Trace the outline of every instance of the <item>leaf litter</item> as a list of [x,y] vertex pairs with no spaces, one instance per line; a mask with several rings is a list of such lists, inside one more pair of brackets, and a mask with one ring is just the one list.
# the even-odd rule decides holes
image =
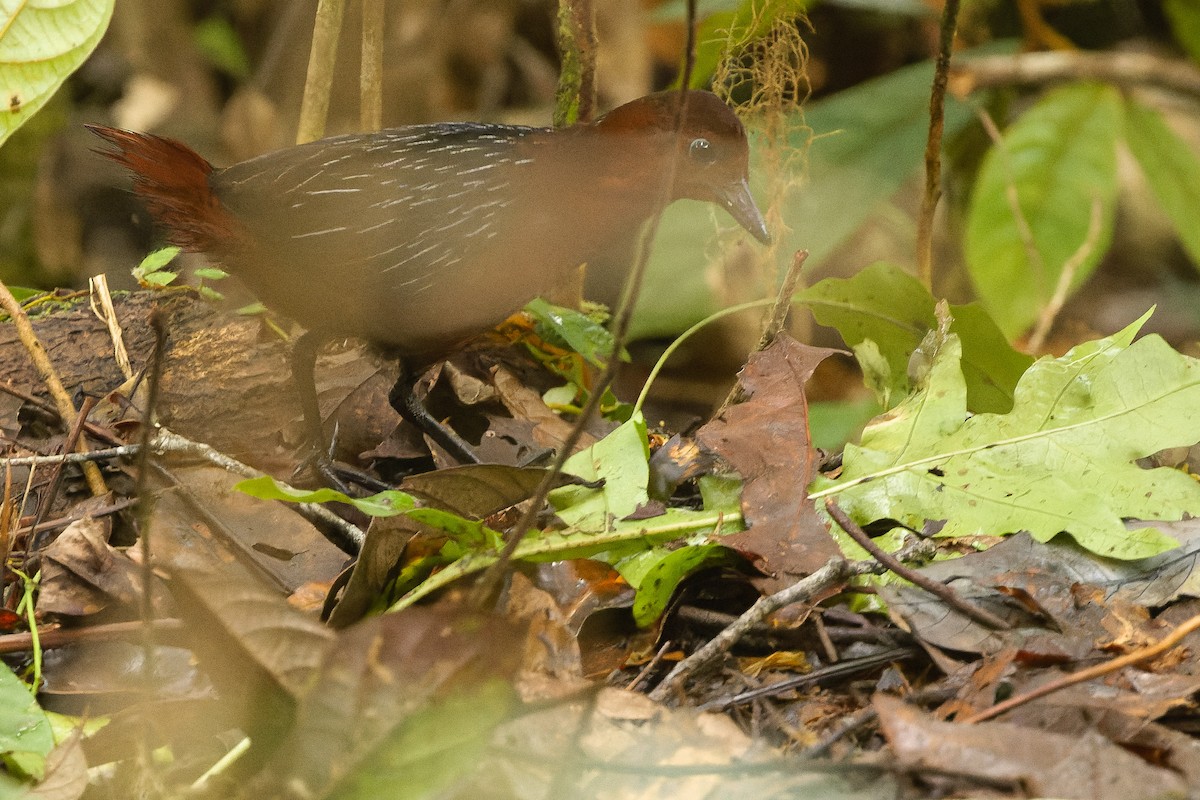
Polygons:
[[[1200,634],[1145,659],[1139,657],[1200,611],[1195,573],[1197,484],[1180,469],[1140,466],[1145,456],[1200,441],[1196,364],[1153,336],[1137,337],[1140,324],[1027,366],[1007,356],[991,360],[977,346],[988,321],[956,308],[975,328],[965,328],[931,300],[906,328],[907,346],[872,347],[878,329],[852,321],[879,315],[850,281],[807,290],[807,303],[837,304],[846,337],[892,406],[832,463],[811,445],[805,384],[829,352],[781,338],[750,360],[741,377],[746,400],[671,448],[696,462],[664,482],[668,497],[649,501],[655,480],[645,421],[636,415],[577,454],[569,470],[583,481],[555,490],[554,513],[516,549],[520,567],[501,613],[479,615],[462,605],[462,581],[494,562],[511,506],[529,495],[541,471],[493,467],[444,470],[411,480],[397,494],[355,503],[376,516],[327,627],[280,596],[331,580],[338,559],[316,546],[323,538],[274,517],[193,520],[177,483],[163,493],[155,528],[174,541],[155,566],[189,631],[188,646],[212,685],[197,695],[157,695],[114,714],[101,732],[37,756],[55,764],[126,762],[140,739],[189,755],[198,739],[236,728],[252,742],[236,771],[201,782],[215,796],[271,795],[285,787],[322,797],[426,797],[680,796],[841,797],[951,796],[1184,797],[1200,780],[1193,697],[1200,688]],[[140,566],[87,523],[60,540],[38,604],[64,628],[98,626],[136,603]],[[830,497],[889,551],[926,561],[920,572],[1005,622],[990,628],[915,586],[886,575],[824,515]],[[645,690],[713,635],[713,624],[737,631],[728,650],[682,681],[664,705],[602,683]],[[1021,697],[1120,656],[1127,665],[1020,704],[995,721],[966,723],[1006,698]],[[744,614],[758,595],[785,591],[821,571],[838,576],[765,617]],[[520,438],[536,428],[518,409],[536,404],[526,392],[507,430]],[[311,502],[312,495],[260,483],[259,496]],[[198,775],[184,757],[164,778],[182,785]],[[210,512],[220,512],[227,483],[201,495]],[[255,523],[278,533],[245,539]],[[196,475],[190,497],[212,479]]]

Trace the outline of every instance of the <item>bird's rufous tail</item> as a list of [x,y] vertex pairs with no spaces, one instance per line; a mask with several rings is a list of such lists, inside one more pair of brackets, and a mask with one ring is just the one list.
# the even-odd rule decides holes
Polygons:
[[158,136],[97,125],[87,125],[89,129],[112,147],[96,151],[128,169],[133,174],[133,189],[143,200],[157,223],[164,229],[172,243],[191,251],[218,254],[233,245],[236,225],[213,191],[208,178],[215,169],[208,161],[182,143]]

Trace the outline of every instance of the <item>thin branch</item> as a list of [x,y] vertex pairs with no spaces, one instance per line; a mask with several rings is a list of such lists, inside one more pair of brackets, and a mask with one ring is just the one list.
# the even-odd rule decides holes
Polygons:
[[1173,631],[1157,643],[1134,651],[1125,655],[1049,682],[1028,692],[1015,696],[962,720],[967,725],[992,719],[1021,705],[1069,687],[1157,657],[1178,645],[1186,636],[1200,628],[1200,614],[1186,620]]
[[12,467],[24,467],[54,464],[74,464],[88,462],[97,462],[137,455],[141,446],[134,444],[90,451],[81,453],[76,452],[52,455],[40,455],[0,458],[0,464]]
[[[795,288],[799,281],[803,266],[809,255],[808,250],[797,250],[788,270],[780,284],[773,304],[753,353],[760,352],[770,345],[783,329],[792,305]],[[720,406],[712,416],[717,419],[731,406],[743,402],[746,396],[740,381],[736,381]]]
[[1041,348],[1065,302],[1076,273],[1093,252],[1101,235],[1103,206],[1100,197],[1093,197],[1088,229],[1080,246],[1063,264],[1054,293],[1043,309],[1037,324],[1028,341],[1027,350],[1036,354]]
[[1180,58],[1165,58],[1151,53],[1106,51],[1102,52],[1068,51],[1024,53],[1006,56],[986,56],[962,60],[951,72],[951,89],[956,96],[963,97],[980,89],[1018,85],[1038,85],[1064,81],[1097,80],[1128,88],[1157,87],[1200,98],[1200,69],[1191,60]]
[[798,602],[809,602],[827,590],[840,585],[856,572],[851,564],[841,557],[834,557],[811,575],[772,595],[761,598],[735,621],[702,647],[679,663],[648,696],[655,701],[663,702],[682,686],[696,672],[706,667],[729,651],[742,637],[778,610]]
[[[519,544],[532,528],[534,521],[544,505],[550,491],[583,434],[587,422],[598,409],[602,396],[614,380],[621,364],[619,356],[627,341],[634,310],[660,223],[662,210],[667,206],[676,178],[678,149],[673,147],[658,194],[657,209],[643,229],[632,267],[612,322],[612,352],[569,433],[559,448],[552,463],[530,499],[517,523],[509,530],[505,545],[498,558],[479,579],[471,593],[470,603],[477,608],[486,608],[494,602],[503,577]],[[680,89],[680,100],[673,137],[678,137],[686,115],[687,93],[686,84]],[[688,0],[688,28],[695,27],[695,0]],[[694,34],[687,38],[694,47]]]
[[959,0],[946,0],[941,19],[939,47],[930,99],[930,124],[925,153],[925,186],[918,226],[917,243],[918,276],[927,289],[932,290],[932,234],[937,204],[941,196],[941,153],[944,128],[944,110],[946,90],[959,10]]
[[947,585],[931,579],[917,571],[904,565],[893,555],[881,549],[837,504],[833,498],[828,498],[825,504],[828,512],[843,530],[875,559],[890,571],[943,600],[947,605],[978,623],[992,629],[1006,630],[1011,627],[1006,621],[963,599]]
[[[143,635],[144,622],[139,621],[109,623],[80,628],[57,628],[49,630],[41,629],[38,634],[38,645],[43,649],[51,649],[87,641],[108,641],[137,639]],[[7,655],[29,651],[34,647],[33,634],[28,632],[0,635],[0,654]],[[177,619],[158,619],[151,622],[151,626],[156,633],[182,633],[185,629],[183,622]]]
[[[158,426],[150,446],[158,454],[173,453],[201,458],[229,472],[247,478],[262,477],[263,473],[203,443],[194,441]],[[330,540],[343,550],[347,545],[359,551],[366,537],[363,531],[335,514],[320,504],[311,503],[289,504],[309,520],[321,523],[334,529],[343,540]]]

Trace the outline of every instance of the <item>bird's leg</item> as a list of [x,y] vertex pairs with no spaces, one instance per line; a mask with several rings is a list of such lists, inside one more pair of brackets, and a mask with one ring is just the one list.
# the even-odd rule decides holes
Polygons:
[[415,395],[415,387],[420,375],[412,375],[401,359],[400,364],[400,376],[389,393],[389,401],[392,406],[402,417],[418,427],[459,462],[465,464],[478,464],[480,460],[468,443],[454,431],[434,417]]
[[319,479],[328,486],[344,492],[349,491],[334,469],[330,446],[324,432],[315,385],[315,367],[317,351],[329,339],[326,335],[316,331],[306,331],[294,342],[290,356],[293,381],[302,410],[308,439],[312,449],[311,463]]
[[311,464],[319,480],[325,485],[345,493],[350,493],[342,475],[369,490],[380,491],[390,487],[377,479],[359,470],[335,465],[332,453],[333,443],[326,438],[321,417],[315,384],[315,367],[317,352],[328,339],[327,335],[314,331],[306,331],[294,344],[291,351],[291,366],[293,380],[303,413],[308,439],[312,449]]

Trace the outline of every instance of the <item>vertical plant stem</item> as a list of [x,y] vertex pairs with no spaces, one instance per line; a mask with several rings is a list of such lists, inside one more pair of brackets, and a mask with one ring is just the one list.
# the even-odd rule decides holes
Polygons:
[[[794,255],[791,265],[780,283],[775,300],[765,322],[758,342],[752,352],[760,352],[770,345],[784,328],[791,309],[792,301],[804,264],[810,253],[806,250],[798,250]],[[712,416],[716,418],[722,416],[729,407],[743,402],[746,397],[744,389],[739,379],[733,386],[720,406]]]
[[553,123],[555,127],[565,127],[577,122],[590,123],[595,116],[596,99],[595,76],[596,52],[595,15],[593,0],[560,0],[557,21],[557,40],[561,61],[561,68]]
[[[135,487],[135,495],[138,502],[135,512],[138,525],[138,542],[141,561],[140,570],[141,588],[140,609],[143,657],[141,677],[146,699],[153,697],[157,668],[156,638],[153,623],[153,567],[150,542],[150,518],[153,504],[148,495],[148,477],[151,455],[151,443],[156,429],[155,412],[159,399],[167,332],[165,320],[160,309],[150,314],[149,322],[156,338],[148,369],[146,405],[142,415]],[[152,764],[150,738],[148,733],[140,739],[141,754],[146,764]]]
[[[669,201],[678,166],[675,156],[668,161],[666,173],[659,189],[658,210],[645,226],[634,259],[634,263],[612,323],[613,346],[612,353],[571,430],[559,448],[552,463],[527,504],[519,520],[509,530],[504,547],[495,563],[488,568],[473,588],[469,601],[475,608],[485,608],[494,603],[503,577],[519,544],[531,529],[546,500],[553,485],[583,433],[589,419],[598,409],[601,397],[612,383],[621,364],[619,356],[625,346],[633,314],[663,210]],[[689,49],[695,45],[696,0],[688,0]],[[686,113],[686,82],[680,92],[680,106],[676,118],[675,135],[679,136]]]
[[925,190],[918,224],[917,247],[918,276],[926,288],[932,290],[932,238],[936,207],[941,195],[941,151],[944,128],[944,108],[947,83],[960,3],[959,0],[946,0],[941,21],[939,47],[930,99],[930,125],[925,154]]
[[362,131],[376,131],[382,128],[382,117],[383,95],[382,89],[383,73],[383,49],[385,14],[384,0],[362,0],[362,36],[360,82],[360,126]]
[[345,7],[345,0],[319,0],[316,13],[309,61],[297,135],[297,144],[316,140],[324,135],[332,87],[333,76]]

